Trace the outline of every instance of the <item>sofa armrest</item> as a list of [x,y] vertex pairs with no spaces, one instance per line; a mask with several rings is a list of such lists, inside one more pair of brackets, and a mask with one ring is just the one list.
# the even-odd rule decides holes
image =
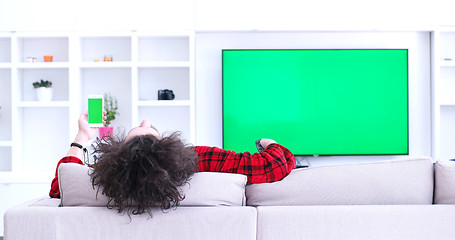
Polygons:
[[59,203],[59,199],[51,199],[48,197],[43,197],[35,199],[20,204],[6,211],[4,217],[4,238],[13,240],[16,239],[21,239],[52,240],[56,239],[55,231],[56,225],[55,218]]

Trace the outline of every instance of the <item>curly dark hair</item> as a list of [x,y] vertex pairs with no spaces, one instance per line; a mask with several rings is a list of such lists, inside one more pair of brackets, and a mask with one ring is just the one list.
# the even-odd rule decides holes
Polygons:
[[159,139],[152,135],[137,136],[127,140],[121,137],[103,139],[95,145],[94,169],[91,174],[92,186],[97,188],[104,195],[108,197],[107,208],[117,208],[119,213],[126,212],[135,215],[147,212],[152,216],[151,209],[159,206],[163,212],[166,209],[177,207],[184,198],[178,188],[187,183],[189,179],[197,170],[197,155],[192,148],[185,145],[180,139],[180,134],[176,132]]

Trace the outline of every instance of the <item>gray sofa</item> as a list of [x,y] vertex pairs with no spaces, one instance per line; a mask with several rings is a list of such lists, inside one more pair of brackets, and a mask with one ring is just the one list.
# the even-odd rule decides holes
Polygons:
[[245,185],[246,178],[240,175],[216,173],[196,173],[189,185],[183,188],[186,198],[178,208],[163,212],[159,210],[154,211],[152,218],[148,215],[131,216],[118,214],[116,210],[105,208],[106,199],[91,188],[87,170],[80,165],[68,164],[59,170],[59,177],[62,199],[50,199],[46,197],[35,199],[12,208],[6,212],[4,218],[5,240],[44,239],[48,240],[59,239],[221,239],[385,239],[455,239],[455,162],[437,162],[434,166],[431,158],[421,157],[409,157],[388,161],[297,169],[280,182],[261,184]]

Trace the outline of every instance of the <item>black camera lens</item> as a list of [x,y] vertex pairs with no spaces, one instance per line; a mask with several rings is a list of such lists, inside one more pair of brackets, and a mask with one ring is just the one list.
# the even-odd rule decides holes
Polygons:
[[166,94],[166,100],[172,100],[176,97],[175,96],[172,90],[167,90],[165,94]]

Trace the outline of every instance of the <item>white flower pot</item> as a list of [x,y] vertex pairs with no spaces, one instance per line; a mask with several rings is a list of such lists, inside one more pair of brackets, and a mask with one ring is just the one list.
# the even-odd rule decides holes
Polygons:
[[41,101],[47,102],[52,100],[52,96],[53,90],[52,88],[40,87],[39,88],[35,88],[38,100]]

